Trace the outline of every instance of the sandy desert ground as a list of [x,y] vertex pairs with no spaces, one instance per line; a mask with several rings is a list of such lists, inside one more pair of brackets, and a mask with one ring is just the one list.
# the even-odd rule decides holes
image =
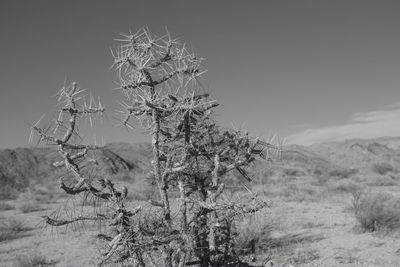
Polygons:
[[[243,221],[238,227],[243,235],[242,242],[255,236],[259,237],[255,254],[244,256],[251,266],[400,266],[400,234],[394,229],[382,229],[372,232],[363,230],[355,218],[353,193],[361,188],[365,190],[377,190],[395,193],[400,191],[400,181],[395,180],[389,185],[369,185],[359,181],[357,177],[334,180],[321,184],[315,177],[298,175],[290,175],[283,177],[269,177],[263,186],[258,185],[253,188],[260,196],[270,201],[270,207]],[[100,252],[96,237],[98,225],[94,224],[76,225],[66,228],[56,228],[44,227],[42,215],[47,215],[72,201],[53,195],[39,196],[23,194],[16,200],[2,202],[0,216],[3,234],[0,244],[0,266],[58,266],[94,266]],[[16,228],[9,237],[5,236],[7,226]],[[93,209],[90,205],[81,206],[77,198],[74,203],[83,209]]]

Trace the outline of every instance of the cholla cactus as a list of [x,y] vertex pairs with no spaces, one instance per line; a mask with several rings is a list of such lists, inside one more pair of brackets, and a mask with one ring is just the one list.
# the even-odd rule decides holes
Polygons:
[[[223,130],[212,120],[212,111],[217,105],[215,100],[210,99],[209,94],[201,92],[198,79],[205,71],[202,67],[202,59],[189,52],[185,45],[172,38],[168,32],[162,37],[153,37],[147,29],[142,29],[136,33],[123,35],[124,39],[119,40],[121,44],[114,52],[114,64],[121,89],[124,95],[121,123],[130,128],[137,126],[147,129],[152,136],[153,154],[152,173],[158,185],[161,202],[150,201],[156,206],[162,209],[166,225],[170,232],[179,224],[177,240],[180,244],[179,248],[168,248],[176,260],[176,265],[184,265],[195,256],[202,266],[212,264],[218,257],[211,258],[218,253],[221,222],[232,222],[233,215],[245,211],[249,212],[261,208],[265,203],[252,208],[232,203],[219,203],[218,200],[225,187],[223,176],[233,169],[238,170],[245,178],[249,179],[245,169],[254,161],[257,155],[264,157],[270,149],[277,149],[277,147],[249,137],[246,132]],[[172,222],[169,194],[175,187],[180,193],[178,222]],[[162,264],[171,266],[175,263],[166,261]],[[225,240],[222,245],[225,245],[231,241]]]
[[166,121],[175,120],[177,115],[182,112],[185,104],[178,101],[179,96],[189,100],[194,94],[194,90],[189,89],[191,85],[195,85],[196,80],[204,72],[201,68],[202,59],[189,52],[184,44],[175,39],[172,39],[169,33],[161,37],[152,36],[147,29],[142,29],[134,34],[121,35],[125,38],[119,40],[122,44],[113,52],[114,64],[121,89],[127,99],[122,103],[123,109],[122,124],[132,129],[131,121],[148,129],[152,135],[153,155],[153,172],[158,185],[162,202],[165,220],[169,223],[171,218],[169,201],[167,191],[167,181],[162,173],[160,139],[163,132],[168,134],[168,129],[163,130],[163,125],[170,126]]
[[[62,221],[45,216],[46,222],[54,226],[63,225],[80,220],[109,220],[113,235],[99,235],[109,242],[99,265],[112,261],[123,262],[137,266],[183,266],[197,264],[201,266],[220,266],[236,260],[234,249],[234,224],[237,217],[264,208],[267,204],[253,195],[246,201],[234,201],[221,197],[225,189],[225,177],[231,170],[237,170],[245,179],[250,180],[247,170],[255,161],[257,157],[265,158],[272,155],[271,151],[280,151],[277,146],[253,138],[246,132],[238,130],[229,130],[219,127],[212,117],[214,108],[219,105],[199,86],[198,79],[205,71],[202,67],[202,59],[196,56],[177,40],[172,38],[168,32],[163,37],[154,37],[146,28],[134,33],[123,35],[119,45],[113,52],[115,70],[123,98],[121,105],[123,109],[119,111],[121,125],[131,129],[139,127],[148,131],[152,138],[153,157],[151,162],[152,168],[148,175],[154,178],[158,188],[159,198],[149,200],[150,207],[135,207],[132,211],[126,208],[123,201],[127,194],[126,188],[116,189],[112,182],[104,179],[95,183],[84,176],[76,162],[84,158],[88,151],[96,147],[73,144],[69,142],[76,132],[76,124],[78,119],[105,111],[100,103],[78,105],[79,92],[75,85],[61,90],[59,100],[65,105],[60,111],[60,115],[53,132],[63,131],[60,139],[35,125],[32,129],[39,134],[40,140],[58,145],[64,160],[54,165],[66,167],[74,175],[76,183],[70,187],[61,182],[61,188],[68,194],[90,193],[95,197],[109,201],[114,208],[111,214],[97,214],[91,217],[83,216]],[[171,198],[171,192],[179,191],[179,197]],[[178,203],[171,208],[170,200]],[[67,115],[69,119],[65,121],[62,115]],[[162,212],[152,212],[157,208]]]
[[60,107],[58,118],[53,125],[46,129],[40,128],[39,125],[40,119],[32,128],[30,140],[34,131],[39,135],[39,142],[45,142],[52,145],[57,145],[60,153],[64,161],[55,162],[53,166],[65,166],[73,175],[75,179],[75,184],[71,187],[66,186],[61,179],[60,185],[63,190],[70,194],[74,194],[83,191],[89,191],[96,195],[96,191],[81,173],[79,162],[86,157],[90,150],[96,149],[99,147],[88,145],[83,145],[78,143],[76,139],[80,136],[77,131],[78,123],[82,118],[89,118],[92,125],[92,116],[96,114],[102,114],[105,110],[100,101],[95,102],[91,96],[88,104],[83,94],[84,90],[79,89],[76,83],[74,83],[68,87],[63,86],[58,93],[58,100],[59,104],[64,106]]

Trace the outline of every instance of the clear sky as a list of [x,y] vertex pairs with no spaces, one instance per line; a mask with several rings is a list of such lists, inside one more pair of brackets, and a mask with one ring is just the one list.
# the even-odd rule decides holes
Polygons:
[[[146,26],[156,34],[162,34],[166,26],[173,36],[182,38],[198,55],[207,59],[205,65],[208,70],[203,83],[220,103],[217,119],[225,126],[245,127],[255,135],[268,136],[275,133],[291,142],[305,144],[321,141],[349,138],[400,135],[400,1],[339,0],[333,1],[264,0],[258,1],[190,1],[149,1],[54,1],[11,1],[1,0],[0,8],[0,148],[28,146],[29,124],[35,123],[44,112],[50,120],[56,108],[54,95],[62,85],[66,76],[68,82],[75,81],[100,97],[109,110],[109,120],[96,129],[98,140],[102,137],[107,141],[143,141],[139,131],[131,133],[112,127],[114,112],[117,108],[118,92],[113,90],[115,77],[114,72],[109,70],[113,60],[109,51],[120,33]],[[88,136],[90,142],[94,136]]]

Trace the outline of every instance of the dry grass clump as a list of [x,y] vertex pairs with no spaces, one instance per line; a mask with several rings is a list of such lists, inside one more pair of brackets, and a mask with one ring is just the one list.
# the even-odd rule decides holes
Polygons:
[[148,201],[148,200],[153,198],[156,193],[156,187],[155,185],[151,185],[147,180],[143,179],[139,180],[139,179],[136,180],[138,181],[133,184],[128,184],[127,186],[128,190],[128,194],[126,198],[127,201]]
[[299,202],[308,201],[315,201],[321,199],[322,195],[325,190],[319,186],[314,185],[307,182],[301,183],[295,181],[291,181],[285,184],[276,184],[271,186],[267,186],[262,188],[258,187],[252,188],[258,192],[262,192],[266,197],[271,198],[281,198],[287,201]]
[[235,241],[235,251],[240,255],[255,254],[257,249],[260,245],[260,243],[266,240],[270,240],[272,232],[277,228],[276,222],[273,222],[270,217],[267,217],[267,214],[257,213],[247,217],[243,217],[241,221],[237,223],[236,228],[238,235]]
[[391,194],[386,192],[374,191],[365,191],[363,192],[358,192],[354,194],[353,205],[353,209],[355,213],[356,218],[358,222],[363,229],[367,231],[374,231],[382,229],[394,229],[400,227],[400,199],[396,198]]
[[0,242],[8,241],[17,238],[18,234],[25,231],[29,230],[29,228],[25,227],[24,223],[22,221],[12,218],[0,223]]
[[55,202],[57,197],[56,197],[55,193],[51,192],[52,190],[49,188],[44,186],[36,185],[29,189],[19,195],[18,200],[19,204],[17,206],[18,210],[23,213],[27,213],[34,212],[40,210],[41,210],[40,205],[41,204],[46,204],[50,203]]
[[336,168],[334,169],[329,171],[329,176],[334,177],[341,178],[339,179],[344,179],[348,178],[353,175],[358,173],[358,170],[353,168]]
[[32,192],[33,196],[33,198],[37,203],[41,203],[45,204],[49,203],[54,202],[56,198],[57,198],[55,193],[56,191],[56,190],[45,187],[36,187],[34,191]]
[[5,211],[14,209],[14,205],[13,207],[11,204],[4,202],[0,202],[0,211]]
[[302,184],[292,183],[285,186],[282,191],[282,196],[288,200],[289,201],[301,202],[306,201],[312,201],[320,199],[322,191],[318,187],[308,184]]
[[327,170],[319,166],[316,166],[314,170],[310,170],[310,173],[314,176],[322,176],[322,175],[327,173]]
[[328,186],[328,190],[331,192],[338,193],[355,193],[361,190],[361,185],[350,179],[344,179],[342,180],[330,182]]
[[331,178],[329,175],[325,174],[320,174],[322,175],[317,175],[313,176],[313,180],[314,179],[311,183],[312,185],[319,186],[325,186],[327,183]]
[[55,201],[57,197],[56,193],[55,193],[57,190],[41,185],[36,185],[31,188],[20,194],[19,198],[20,200],[32,202],[33,201],[37,203],[45,204],[50,203]]
[[27,213],[34,212],[40,210],[40,208],[37,203],[33,202],[23,202],[17,205],[18,209],[21,213]]
[[320,258],[320,255],[319,255],[317,250],[313,249],[298,249],[300,250],[296,250],[289,259],[288,261],[289,263],[294,265],[295,266],[299,266],[302,264],[307,264]]
[[323,170],[319,168],[319,169],[314,170],[314,174],[313,176],[314,178],[313,185],[321,186],[325,186],[329,181],[336,181],[342,179],[347,179],[358,173],[358,170],[353,168],[334,168],[328,171],[329,170]]
[[15,199],[18,195],[18,190],[9,184],[1,184],[0,187],[0,200]]
[[266,169],[261,172],[259,176],[258,174],[260,184],[273,184],[276,182],[273,179],[276,173],[275,174],[275,170],[271,169]]
[[290,167],[291,168],[287,168],[283,169],[282,174],[285,176],[300,176],[305,175],[304,171],[303,171],[299,169]]
[[[236,231],[238,235],[235,239],[234,249],[238,256],[247,257],[252,256],[249,258],[253,261],[261,260],[262,256],[269,255],[267,258],[284,259],[283,262],[288,265],[278,265],[281,266],[288,266],[291,264],[299,265],[297,264],[305,264],[313,261],[319,258],[317,251],[309,249],[298,250],[300,244],[305,245],[323,239],[322,235],[313,235],[308,232],[298,233],[294,234],[290,233],[284,233],[283,229],[279,220],[272,218],[270,214],[265,212],[258,212],[250,216],[244,217],[241,221],[236,223]],[[251,265],[242,265],[246,267]],[[269,265],[261,265],[264,266],[271,266]]]
[[390,172],[396,172],[396,169],[390,164],[386,162],[379,162],[381,163],[376,163],[372,165],[372,170],[376,173],[381,175],[385,175]]
[[36,252],[29,255],[20,255],[16,257],[14,264],[15,267],[38,267],[55,266],[56,262],[52,260],[47,259],[46,256],[38,252]]

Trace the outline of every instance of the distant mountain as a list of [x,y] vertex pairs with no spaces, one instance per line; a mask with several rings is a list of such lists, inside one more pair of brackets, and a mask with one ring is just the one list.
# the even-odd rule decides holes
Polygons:
[[[309,146],[291,145],[283,147],[280,158],[272,164],[260,160],[256,169],[252,172],[253,176],[262,174],[268,169],[273,170],[276,175],[320,175],[325,173],[336,174],[344,173],[377,174],[374,166],[383,163],[391,167],[390,172],[400,171],[400,137],[381,138],[365,140],[361,139],[322,143]],[[51,164],[61,159],[56,148],[21,148],[0,150],[0,198],[9,196],[12,192],[21,191],[33,184],[49,182],[56,183],[59,176],[69,176],[64,168],[56,168]],[[126,182],[133,182],[134,176],[142,179],[149,168],[152,150],[150,144],[146,143],[131,144],[127,143],[111,143],[91,154],[95,163],[87,168],[88,174],[97,177],[109,177]]]
[[389,170],[393,173],[400,171],[400,137],[385,137],[374,139],[357,139],[341,141],[320,143],[309,146],[291,145],[283,147],[280,159],[270,166],[277,175],[288,175],[296,173],[296,175],[318,175],[329,174],[330,176],[341,175],[351,175],[357,173],[361,175],[381,175],[376,171],[377,166],[385,164],[385,168]]
[[[16,192],[24,190],[27,187],[36,183],[57,183],[59,176],[69,176],[64,168],[57,168],[53,166],[54,162],[62,160],[56,148],[38,148],[21,148],[0,150],[0,198],[7,197]],[[86,169],[89,175],[94,175],[98,178],[103,177],[114,177],[128,180],[136,174],[142,174],[148,169],[151,150],[150,144],[111,143],[100,149],[93,152],[90,156],[94,163],[90,164]]]
[[370,173],[373,166],[375,164],[387,163],[392,165],[395,169],[400,170],[400,137],[384,137],[386,138],[368,139],[356,139],[337,142],[330,142],[312,145],[308,149],[325,158],[334,164],[350,168],[356,168],[365,173]]

